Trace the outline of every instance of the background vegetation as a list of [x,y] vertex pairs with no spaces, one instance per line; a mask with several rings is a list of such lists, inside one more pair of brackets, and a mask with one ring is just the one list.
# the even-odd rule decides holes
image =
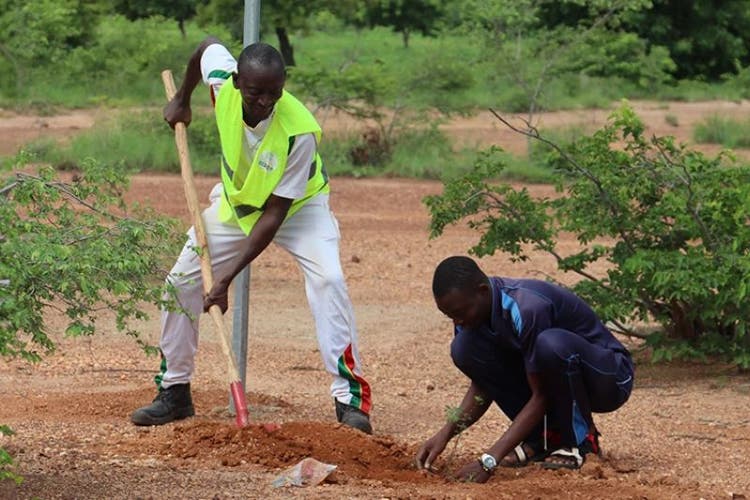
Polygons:
[[[750,60],[747,37],[750,9],[745,1],[591,0],[480,0],[353,0],[309,2],[298,0],[268,0],[261,2],[261,39],[279,47],[290,66],[289,88],[320,111],[338,109],[370,124],[365,134],[327,139],[323,146],[330,172],[341,175],[409,175],[432,177],[460,175],[473,158],[473,151],[454,151],[436,127],[443,118],[487,108],[526,113],[529,121],[541,110],[606,106],[622,97],[660,99],[743,99],[750,93]],[[236,54],[242,47],[242,0],[182,0],[164,3],[153,0],[0,0],[0,107],[48,113],[71,107],[107,107],[111,118],[63,150],[48,142],[29,146],[41,159],[68,168],[90,156],[124,162],[139,170],[178,171],[168,134],[158,116],[164,99],[158,72],[171,67],[179,80],[189,54],[208,32],[222,38]],[[215,173],[214,126],[198,119],[191,128],[191,144],[198,172]],[[543,156],[515,158],[504,175],[542,181],[553,179]],[[143,107],[144,113],[120,118],[117,110]],[[209,107],[206,92],[196,92],[196,106]],[[404,159],[422,158],[422,165]]]

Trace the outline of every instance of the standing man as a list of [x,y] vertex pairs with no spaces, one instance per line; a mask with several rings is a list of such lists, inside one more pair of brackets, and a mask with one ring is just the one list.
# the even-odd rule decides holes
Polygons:
[[460,479],[485,483],[498,465],[516,467],[540,460],[545,468],[580,468],[588,452],[599,453],[598,436],[592,414],[615,411],[628,400],[633,384],[633,365],[629,352],[606,328],[584,301],[565,288],[539,280],[496,277],[489,278],[471,258],[458,256],[446,259],[437,266],[433,280],[433,292],[438,309],[453,320],[455,335],[451,345],[451,355],[454,363],[472,382],[461,403],[458,421],[448,422],[419,449],[416,459],[419,467],[430,468],[452,437],[477,421],[494,401],[512,422],[499,439],[459,472]]
[[189,124],[191,120],[190,96],[201,79],[208,84],[220,137],[222,182],[216,185],[210,195],[210,205],[203,214],[216,283],[204,298],[194,230],[189,231],[188,240],[167,280],[176,287],[178,300],[185,312],[163,311],[160,347],[162,352],[161,372],[156,378],[159,392],[153,403],[135,411],[130,418],[135,425],[159,425],[195,414],[189,389],[198,339],[198,316],[215,303],[226,312],[228,288],[233,279],[273,241],[289,252],[297,261],[304,276],[306,294],[315,322],[318,341],[325,368],[333,377],[331,389],[338,421],[367,433],[373,432],[368,418],[371,407],[370,386],[362,375],[354,316],[340,262],[338,224],[329,207],[329,183],[317,149],[322,130],[313,116],[300,101],[284,90],[286,72],[281,54],[269,44],[256,43],[244,48],[237,61],[217,39],[210,37],[199,45],[189,61],[182,85],[164,110],[164,118],[172,127],[179,122]]

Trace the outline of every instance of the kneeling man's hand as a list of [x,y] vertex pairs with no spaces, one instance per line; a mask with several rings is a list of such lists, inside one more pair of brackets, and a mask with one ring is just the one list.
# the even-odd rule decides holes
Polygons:
[[460,469],[458,475],[458,479],[465,482],[484,483],[491,477],[491,473],[486,471],[478,461],[472,461]]

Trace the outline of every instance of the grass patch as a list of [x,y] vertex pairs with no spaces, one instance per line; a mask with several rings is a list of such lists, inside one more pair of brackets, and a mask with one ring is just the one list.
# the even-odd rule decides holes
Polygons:
[[720,82],[709,82],[694,80],[686,80],[678,81],[671,85],[665,85],[658,88],[648,95],[640,96],[644,98],[667,101],[675,101],[694,102],[710,100],[718,100],[739,101],[747,97],[748,91],[741,84],[737,76],[728,78],[724,81]]
[[[95,158],[104,163],[120,164],[132,171],[180,172],[180,168],[174,140],[174,132],[164,123],[159,111],[150,110],[140,112],[116,113],[111,117],[95,124],[95,126],[72,139],[69,144],[61,146],[49,139],[33,142],[25,146],[25,150],[33,153],[38,160],[46,162],[60,169],[76,168],[86,158]],[[194,121],[188,129],[191,162],[194,172],[201,174],[215,174],[218,170],[219,155],[218,136],[213,117],[194,116]]]
[[[555,149],[548,144],[535,139],[528,139],[527,155],[519,156],[507,152],[501,153],[505,166],[502,172],[501,179],[530,183],[554,183],[562,174],[556,171],[552,161],[557,155]],[[544,128],[539,130],[540,136],[564,150],[571,144],[589,133],[585,125],[570,125],[572,126]]]
[[[145,171],[179,173],[180,168],[172,130],[165,125],[158,110],[153,109],[139,112],[115,113],[62,145],[50,138],[36,140],[25,145],[22,149],[34,155],[37,161],[48,163],[59,169],[75,169],[85,158],[96,158],[102,162],[117,164],[134,172]],[[329,176],[370,177],[383,176],[430,179],[443,179],[455,177],[469,171],[477,153],[475,148],[454,150],[447,136],[437,127],[425,129],[409,129],[397,136],[389,158],[377,165],[359,165],[353,160],[352,151],[363,143],[362,135],[327,137],[321,142],[320,151]],[[191,163],[195,174],[217,175],[219,171],[219,138],[212,115],[194,114],[193,121],[188,128]],[[503,175],[505,179],[539,183],[553,181],[553,171],[545,159],[551,148],[536,142],[530,158],[520,158],[507,153],[507,167]],[[561,145],[571,141],[581,134],[581,129],[576,127],[544,131],[546,137]]]
[[696,125],[693,132],[693,140],[698,143],[705,143],[720,144],[727,148],[750,148],[750,119],[741,121],[722,117],[714,114]]
[[453,151],[447,137],[436,128],[424,130],[411,130],[400,137],[394,150],[391,160],[384,171],[388,174],[400,176],[433,179],[442,179],[446,176],[452,176],[465,171],[473,160],[474,152],[470,150]]
[[526,158],[513,155],[505,152],[506,158],[505,157],[506,166],[501,175],[502,180],[523,182],[525,183],[546,184],[554,182],[555,178],[555,174],[552,168],[548,164]]
[[[539,136],[563,149],[582,137],[590,134],[583,125],[578,124],[569,126],[544,128],[539,130]],[[528,140],[530,160],[534,163],[541,164],[546,164],[548,160],[549,155],[554,152],[554,148],[546,143],[533,139]]]
[[454,152],[446,136],[436,128],[431,129],[414,129],[406,131],[396,138],[390,157],[379,165],[362,165],[355,161],[352,154],[353,150],[362,146],[363,140],[361,135],[353,135],[326,140],[321,145],[321,154],[329,174],[335,176],[370,177],[383,176],[434,179],[441,179],[467,170],[473,160],[474,150],[465,150]]
[[[362,142],[359,136],[341,137],[322,142],[321,153],[328,173],[333,176],[368,177],[384,176],[444,180],[458,177],[470,171],[478,153],[476,149],[467,148],[456,151],[452,149],[446,136],[437,129],[411,130],[399,137],[389,161],[381,165],[354,165],[350,152]],[[533,183],[548,183],[554,180],[554,171],[541,154],[536,155],[531,158],[521,157],[505,152],[503,155],[506,166],[501,175],[501,179]]]
[[[134,170],[179,172],[172,130],[164,125],[158,107],[165,101],[159,73],[161,68],[172,67],[178,84],[188,57],[205,32],[189,22],[187,39],[157,19],[130,22],[115,16],[97,30],[97,43],[86,49],[76,49],[52,69],[26,70],[21,96],[10,100],[0,99],[0,103],[31,106],[50,114],[62,107],[105,105],[112,107],[152,106],[148,112],[117,115],[73,139],[66,147],[45,140],[28,145],[43,160],[59,166],[73,166],[89,156],[105,162],[117,161]],[[414,34],[407,49],[399,35],[384,27],[358,30],[342,26],[337,20],[323,17],[316,19],[316,29],[292,35],[298,67],[324,67],[337,70],[353,62],[373,65],[407,88],[397,91],[395,99],[385,101],[386,106],[406,105],[411,111],[434,107],[444,110],[460,111],[491,107],[502,112],[526,112],[529,107],[528,97],[507,73],[482,57],[482,46],[470,36],[443,35],[435,39]],[[381,175],[443,179],[466,170],[473,161],[474,150],[454,151],[446,138],[433,129],[407,130],[398,138],[388,160],[377,166],[355,165],[350,154],[360,137],[325,138],[320,147],[330,175],[376,176]],[[621,78],[591,77],[580,72],[557,75],[545,83],[538,105],[545,110],[605,107],[623,96],[690,100],[710,98],[741,98],[747,91],[748,73],[715,85],[703,82],[680,82],[671,86],[663,86],[648,95],[634,83]],[[219,147],[213,117],[196,116],[188,130],[195,173],[217,174]],[[553,177],[545,158],[550,151],[539,142],[529,146],[529,158],[509,158],[506,175],[513,179],[542,182]],[[712,123],[696,133],[696,142],[717,142],[729,147],[750,147],[746,125]],[[543,131],[545,137],[562,146],[584,131],[575,127],[569,130]],[[194,92],[193,110],[209,113],[210,106],[204,86]],[[289,89],[295,93],[294,71],[290,72]],[[664,119],[676,126],[676,117],[669,115]],[[297,92],[298,97],[307,102],[305,94]],[[235,44],[230,49],[236,54],[239,47]],[[266,41],[276,44],[274,36]]]

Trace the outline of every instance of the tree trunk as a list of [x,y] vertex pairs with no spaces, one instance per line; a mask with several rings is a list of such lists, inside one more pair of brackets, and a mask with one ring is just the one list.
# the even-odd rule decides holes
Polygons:
[[672,322],[672,338],[675,338],[685,340],[696,340],[701,333],[698,329],[700,326],[691,318],[689,316],[683,303],[673,299],[670,304],[670,314]]
[[280,50],[286,66],[295,66],[295,62],[294,58],[293,47],[290,42],[286,29],[283,27],[276,27],[275,31],[279,42]]
[[404,28],[402,31],[402,39],[404,47],[404,48],[408,48],[409,46],[409,42],[410,32],[408,28]]

